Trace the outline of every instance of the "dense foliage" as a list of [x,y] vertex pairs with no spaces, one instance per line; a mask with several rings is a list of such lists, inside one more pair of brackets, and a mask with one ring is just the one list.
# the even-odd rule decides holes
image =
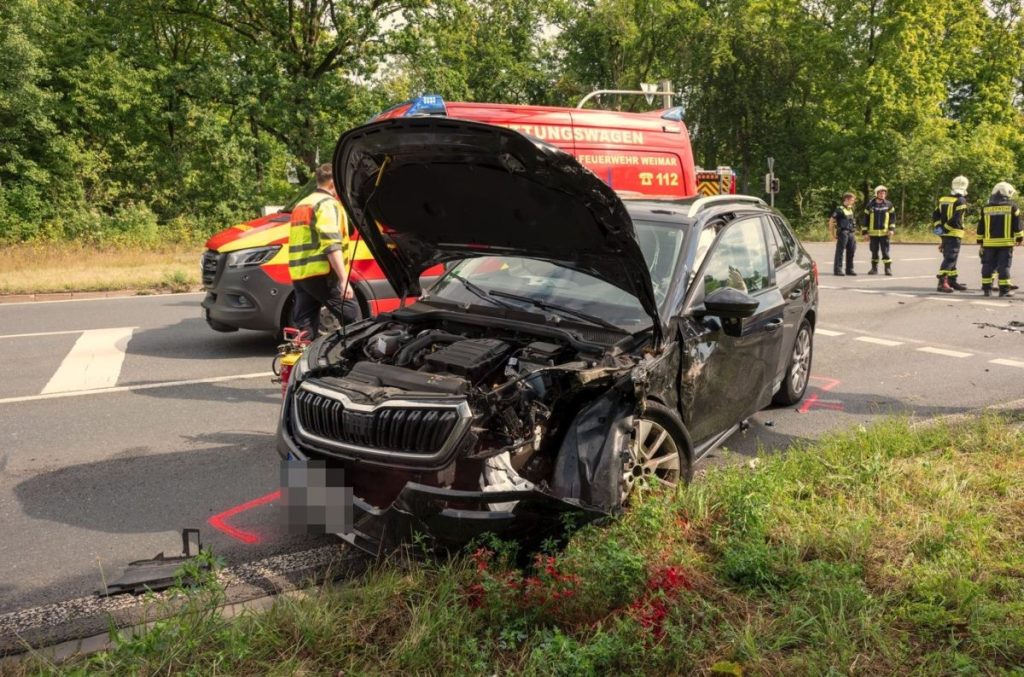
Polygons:
[[[933,198],[957,172],[970,176],[975,201],[997,180],[1024,181],[1024,10],[1017,0],[606,0],[6,0],[0,3],[0,242],[70,238],[90,242],[189,240],[289,197],[294,188],[286,177],[303,180],[319,158],[327,159],[340,132],[394,103],[428,90],[458,99],[571,105],[593,88],[631,88],[667,77],[681,96],[699,164],[736,166],[746,192],[759,193],[766,155],[774,156],[783,187],[778,205],[793,218],[821,220],[838,192],[886,183],[905,223],[926,221]],[[644,100],[607,98],[602,105],[634,110]]]

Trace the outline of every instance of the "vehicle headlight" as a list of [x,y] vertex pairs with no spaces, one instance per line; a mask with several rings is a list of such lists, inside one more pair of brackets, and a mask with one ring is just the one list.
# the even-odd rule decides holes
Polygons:
[[309,371],[310,366],[309,361],[309,352],[307,348],[293,366],[292,379],[296,381],[301,380],[305,373]]
[[281,249],[281,245],[273,245],[269,246],[243,249],[232,252],[227,255],[226,264],[227,268],[241,268],[262,265],[271,259]]

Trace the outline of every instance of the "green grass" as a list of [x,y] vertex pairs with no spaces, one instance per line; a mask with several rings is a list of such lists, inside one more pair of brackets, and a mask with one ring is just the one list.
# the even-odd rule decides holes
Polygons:
[[170,245],[152,248],[128,247],[89,247],[78,244],[37,243],[0,248],[0,294],[26,294],[80,291],[144,290],[149,291],[186,291],[198,288],[200,283],[199,262],[202,246]]
[[[393,562],[375,567],[361,579],[313,590],[303,599],[281,599],[270,611],[225,621],[212,613],[209,586],[193,596],[184,613],[135,638],[122,638],[114,650],[61,668],[68,672],[123,674],[191,673],[196,674],[495,674],[566,675],[589,674],[1022,674],[1024,667],[1024,439],[1020,419],[989,417],[917,428],[897,419],[765,459],[755,470],[745,465],[715,470],[678,494],[650,493],[624,518],[578,530],[565,548],[540,557],[527,569],[515,568],[510,545],[497,543],[442,563]],[[22,665],[24,671],[55,669],[41,663]]]

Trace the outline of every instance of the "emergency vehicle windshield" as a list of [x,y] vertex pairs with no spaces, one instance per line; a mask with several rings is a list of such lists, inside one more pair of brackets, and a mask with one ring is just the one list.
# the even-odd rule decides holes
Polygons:
[[312,193],[317,187],[315,178],[311,178],[300,190],[293,199],[280,211],[283,213],[291,213],[297,204],[303,199]]
[[[517,306],[529,311],[531,301],[558,306],[599,318],[627,331],[636,331],[650,325],[650,319],[636,298],[620,288],[596,277],[546,261],[516,256],[489,256],[463,260],[457,264],[430,290],[429,299],[463,305]],[[635,226],[639,243],[650,272],[657,302],[660,306],[666,295],[679,257],[685,231],[678,227],[649,222],[637,221]]]

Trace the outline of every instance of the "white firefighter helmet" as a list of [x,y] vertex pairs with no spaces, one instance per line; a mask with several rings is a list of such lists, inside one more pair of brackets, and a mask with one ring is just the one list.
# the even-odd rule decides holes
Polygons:
[[993,188],[992,193],[993,196],[1000,195],[1010,199],[1016,194],[1016,190],[1010,183],[1003,181],[996,183]]
[[880,192],[887,192],[887,190],[886,186],[882,185],[877,185],[873,193],[877,195]]
[[951,185],[953,194],[960,195],[962,196],[967,194],[969,183],[969,179],[961,174],[953,179]]

